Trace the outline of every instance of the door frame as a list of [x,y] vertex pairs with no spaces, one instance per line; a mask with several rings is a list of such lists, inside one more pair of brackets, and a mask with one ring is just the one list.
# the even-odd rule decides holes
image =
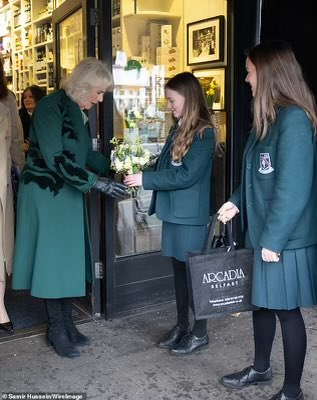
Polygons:
[[[83,20],[83,51],[84,57],[96,57],[98,52],[97,43],[97,33],[96,22],[94,16],[96,12],[95,5],[95,0],[67,0],[52,12],[52,19],[55,47],[54,45],[55,88],[58,89],[60,85],[59,79],[60,75],[59,73],[60,67],[59,61],[60,59],[60,50],[58,45],[59,29],[59,23],[81,8]],[[100,261],[100,254],[101,232],[100,225],[101,213],[100,200],[97,192],[91,191],[89,195],[89,200],[87,208],[90,224],[91,258],[93,271],[92,275],[91,296],[91,306],[92,316],[96,317],[100,317],[102,313],[101,291],[102,287],[101,281],[103,277],[103,272],[102,265]],[[98,119],[99,115],[97,107],[93,107],[88,113],[90,131],[93,148],[99,149],[98,139],[99,135],[99,124]]]
[[[105,267],[105,273],[103,299],[103,305],[106,319],[111,319],[119,315],[132,313],[164,301],[170,301],[174,299],[173,294],[172,272],[169,258],[162,257],[159,252],[116,258],[115,253],[115,201],[109,197],[104,197],[102,201],[103,207],[103,226],[104,230],[102,255],[102,261]],[[103,60],[112,68],[112,37],[111,0],[98,0],[99,20],[98,25],[99,29],[98,40],[99,58]],[[113,135],[113,98],[112,93],[107,93],[101,106],[100,129],[104,134],[101,140],[103,152],[106,156],[110,156],[111,148],[109,142]]]

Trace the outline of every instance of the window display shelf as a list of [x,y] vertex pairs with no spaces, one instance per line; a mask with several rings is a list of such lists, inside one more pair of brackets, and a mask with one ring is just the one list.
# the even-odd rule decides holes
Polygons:
[[177,15],[167,12],[147,11],[143,11],[136,14],[131,13],[124,16],[125,19],[146,20],[152,20],[157,19],[162,20],[166,19],[167,20],[176,19],[174,20],[179,20],[182,18],[178,15]]
[[53,14],[47,14],[45,15],[44,15],[40,17],[33,21],[33,24],[37,24],[42,23],[47,21],[51,21],[52,15]]
[[34,45],[33,47],[36,48],[48,45],[54,43],[52,42],[54,41],[51,40],[47,41],[35,44]]
[[0,14],[3,13],[7,12],[10,8],[10,4],[7,4],[0,9]]

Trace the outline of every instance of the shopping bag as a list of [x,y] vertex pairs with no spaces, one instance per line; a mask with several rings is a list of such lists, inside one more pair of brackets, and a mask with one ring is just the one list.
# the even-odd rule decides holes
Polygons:
[[217,223],[217,215],[214,215],[210,224],[203,249],[202,251],[196,251],[188,253],[186,265],[187,273],[188,288],[190,297],[191,306],[196,319],[204,319],[224,315],[253,310],[258,309],[251,304],[252,279],[253,261],[253,251],[250,249],[238,249],[236,244],[233,240],[231,230],[227,225],[226,233],[224,238],[222,233],[215,235]]

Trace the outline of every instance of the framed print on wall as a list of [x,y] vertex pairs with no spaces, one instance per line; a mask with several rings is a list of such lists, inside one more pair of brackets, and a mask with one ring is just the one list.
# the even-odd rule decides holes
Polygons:
[[187,64],[191,65],[203,63],[221,62],[224,61],[224,16],[220,16],[210,18],[187,24]]
[[225,110],[225,68],[210,68],[208,69],[201,69],[193,70],[192,72],[199,80],[206,98],[206,101],[209,108],[216,111]]

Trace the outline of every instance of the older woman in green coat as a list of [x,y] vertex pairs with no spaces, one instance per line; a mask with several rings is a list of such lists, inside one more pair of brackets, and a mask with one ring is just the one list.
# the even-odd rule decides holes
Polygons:
[[44,98],[39,102],[33,115],[30,133],[30,145],[26,165],[22,173],[18,201],[17,233],[13,272],[13,289],[29,289],[32,296],[44,298],[48,315],[47,342],[52,344],[59,356],[74,357],[80,355],[75,345],[86,345],[90,341],[76,329],[71,319],[72,297],[85,296],[86,278],[91,277],[91,262],[89,236],[84,194],[94,188],[116,198],[122,198],[126,193],[125,186],[97,176],[107,174],[109,160],[98,152],[92,150],[88,120],[83,111],[102,101],[105,92],[112,90],[112,80],[110,72],[104,63],[93,58],[87,58],[79,63],[64,83],[62,89]]
[[306,331],[300,308],[317,304],[317,168],[316,135],[317,119],[314,98],[304,80],[301,69],[291,49],[283,41],[257,45],[248,52],[246,63],[247,75],[246,81],[250,84],[254,98],[253,111],[253,131],[250,136],[245,149],[240,188],[234,193],[229,202],[225,203],[219,210],[219,219],[226,223],[240,211],[242,226],[246,234],[246,245],[254,249],[254,266],[252,296],[252,303],[260,308],[253,312],[255,351],[254,364],[237,373],[224,376],[220,381],[226,386],[240,389],[249,385],[269,382],[272,378],[270,358],[276,326],[276,315],[280,321],[283,340],[285,365],[284,387],[269,400],[303,400],[304,396],[300,384],[306,352]]

